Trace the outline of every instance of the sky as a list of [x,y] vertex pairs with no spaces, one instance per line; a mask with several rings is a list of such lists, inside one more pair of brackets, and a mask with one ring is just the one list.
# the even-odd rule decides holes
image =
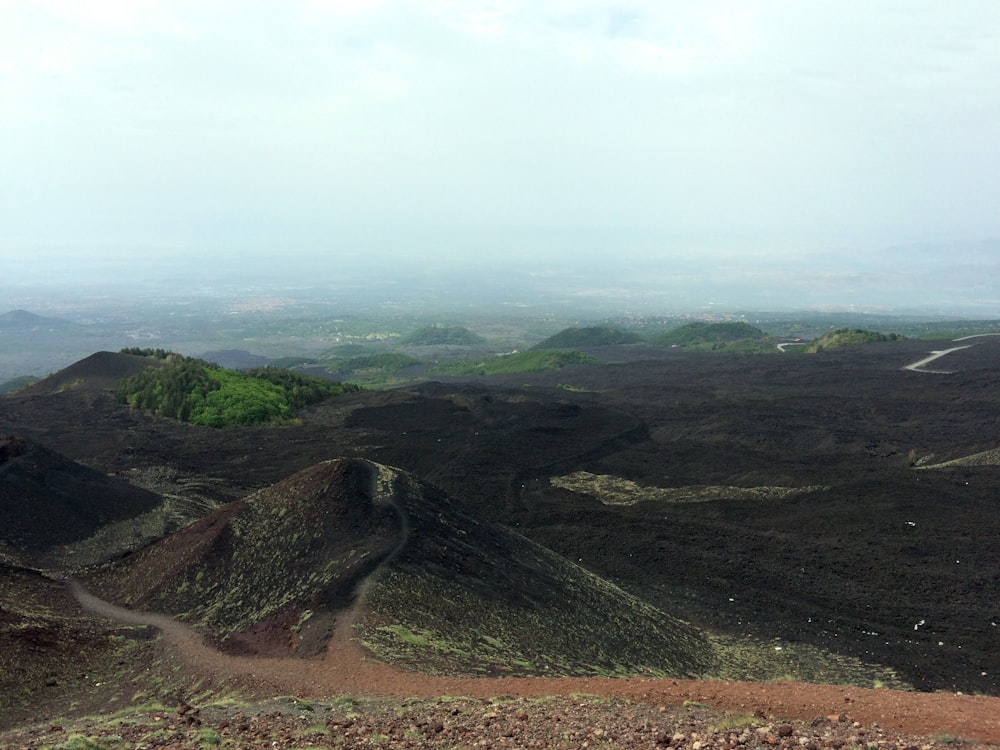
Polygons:
[[[622,257],[662,272],[709,262],[740,278],[753,268],[772,268],[771,286],[788,265],[845,276],[903,259],[890,248],[931,246],[938,264],[965,263],[978,276],[1000,268],[982,244],[1000,239],[1000,3],[990,0],[748,0],[566,1],[220,0],[0,0],[0,251],[25,255],[24,274],[94,262],[116,269],[137,258],[206,263],[212,258],[308,267],[312,260],[371,256],[390,264],[436,263],[577,262],[604,273]],[[980,295],[992,304],[1000,295],[992,285]]]

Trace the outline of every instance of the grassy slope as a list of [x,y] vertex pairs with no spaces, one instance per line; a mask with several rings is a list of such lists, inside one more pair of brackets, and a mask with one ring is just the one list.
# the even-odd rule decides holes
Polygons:
[[427,345],[443,345],[474,346],[484,343],[485,339],[462,326],[431,325],[424,327],[405,336],[401,340],[401,344],[422,346]]
[[433,375],[480,375],[509,374],[560,369],[565,366],[581,364],[598,364],[598,359],[581,352],[545,349],[534,349],[529,351],[500,356],[484,358],[449,360],[440,363],[429,372]]
[[877,331],[857,329],[837,329],[837,330],[829,332],[810,342],[807,346],[803,347],[803,352],[814,353],[818,351],[885,341],[895,340],[899,338],[897,334],[883,334]]
[[538,349],[583,348],[587,347],[629,344],[641,341],[641,337],[636,334],[611,327],[595,326],[579,328],[573,327],[565,329],[539,343],[533,348]]
[[763,331],[746,323],[740,322],[712,323],[694,322],[651,337],[649,343],[665,346],[676,346],[694,350],[719,350],[746,353],[769,351],[773,348],[773,343]]

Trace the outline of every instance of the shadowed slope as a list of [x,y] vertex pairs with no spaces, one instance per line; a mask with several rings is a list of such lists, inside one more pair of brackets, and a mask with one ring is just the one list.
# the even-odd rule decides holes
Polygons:
[[139,373],[151,366],[162,366],[163,361],[154,358],[130,354],[101,351],[91,355],[47,377],[23,390],[20,395],[30,396],[48,394],[71,389],[80,389],[96,391],[113,390],[119,381],[125,377]]
[[372,585],[365,600],[371,612],[358,626],[364,643],[384,659],[438,672],[465,674],[612,674],[641,673],[680,676],[710,673],[716,666],[716,650],[698,630],[652,607],[507,528],[477,519],[461,502],[407,474],[382,467],[382,485],[395,496],[409,518],[411,537],[393,564]]
[[[16,437],[0,439],[0,518],[4,519],[0,531],[0,546],[5,546],[16,554],[23,553],[43,561],[46,551],[58,546],[82,541],[110,524],[136,518],[152,510],[162,502],[159,496],[72,461],[38,444]],[[120,554],[123,549],[109,549],[109,556]]]

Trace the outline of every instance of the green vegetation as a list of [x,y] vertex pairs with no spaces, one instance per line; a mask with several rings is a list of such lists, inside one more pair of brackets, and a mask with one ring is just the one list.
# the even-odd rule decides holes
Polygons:
[[[400,372],[412,366],[422,364],[422,360],[400,353],[393,352],[373,353],[365,347],[359,347],[363,354],[344,359],[335,359],[325,354],[320,365],[337,378],[351,381],[367,388],[377,388],[401,382]],[[341,349],[354,348],[349,345]]]
[[399,371],[421,363],[421,360],[400,353],[389,352],[380,354],[370,354],[349,358],[336,366],[337,372],[344,374],[368,374],[375,372],[386,374],[393,374]]
[[285,369],[292,369],[297,367],[313,365],[318,365],[318,360],[310,357],[294,356],[285,356],[272,359],[269,363],[270,367]]
[[166,360],[172,356],[179,356],[175,353],[159,348],[151,348],[131,347],[129,348],[124,348],[120,350],[122,354],[127,354],[137,356],[147,357]]
[[572,365],[598,364],[599,360],[587,354],[577,351],[542,349],[533,349],[525,352],[517,352],[505,355],[497,355],[487,358],[468,358],[445,361],[438,364],[429,372],[434,375],[481,375],[510,374],[528,372],[535,372],[558,369]]
[[222,739],[218,733],[213,728],[203,728],[197,732],[197,741],[203,746],[216,746],[221,743]]
[[472,346],[484,343],[484,339],[476,334],[461,326],[430,325],[422,328],[402,338],[401,343],[409,345],[451,345]]
[[0,395],[16,392],[34,383],[39,381],[39,378],[31,376],[22,376],[0,383]]
[[715,730],[724,732],[752,726],[756,724],[758,720],[753,714],[735,713],[725,713],[714,722]]
[[58,746],[58,750],[105,750],[106,746],[95,741],[87,737],[79,735],[75,735],[70,737],[63,743]]
[[773,348],[771,340],[762,330],[743,322],[727,322],[717,323],[693,322],[672,330],[650,337],[650,343],[665,346],[673,346],[697,350],[751,352]]
[[565,329],[539,343],[533,349],[571,349],[584,347],[628,344],[640,342],[641,338],[638,334],[611,327],[593,327],[577,328],[573,327]]
[[825,334],[801,348],[806,352],[811,353],[832,349],[877,342],[901,340],[903,337],[895,333],[885,334],[875,331],[860,329],[841,328]]
[[371,353],[371,347],[361,344],[350,343],[346,344],[341,344],[332,348],[320,355],[320,360],[335,359],[344,359],[354,357],[359,357]]
[[152,355],[165,360],[162,366],[149,368],[141,373],[124,379],[115,391],[118,402],[150,411],[157,415],[195,424],[217,427],[287,420],[293,417],[296,410],[334,395],[359,389],[356,385],[333,382],[271,367],[258,368],[244,372],[228,370],[204,361],[169,353],[164,357]]

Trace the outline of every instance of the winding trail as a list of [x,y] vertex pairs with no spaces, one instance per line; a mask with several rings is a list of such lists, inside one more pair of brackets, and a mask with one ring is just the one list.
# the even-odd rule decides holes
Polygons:
[[394,507],[400,523],[400,541],[360,586],[353,606],[337,617],[337,625],[324,653],[317,658],[242,656],[223,653],[208,645],[200,632],[164,614],[136,612],[99,599],[76,580],[66,581],[67,591],[88,613],[131,625],[153,626],[160,631],[165,655],[184,667],[186,673],[218,687],[224,686],[249,697],[268,698],[278,694],[317,699],[346,695],[370,695],[400,698],[457,695],[487,698],[502,695],[533,697],[580,694],[620,697],[653,705],[675,705],[694,700],[716,709],[746,713],[758,711],[785,719],[807,720],[844,713],[853,721],[881,726],[912,735],[947,734],[1000,745],[1000,698],[946,693],[919,693],[779,681],[763,683],[636,678],[468,678],[435,676],[403,671],[370,658],[354,638],[353,626],[364,613],[364,594],[377,576],[403,552],[409,536],[409,518],[396,498],[397,473],[372,461],[372,501]]
[[77,581],[69,581],[66,588],[87,612],[129,624],[153,626],[161,631],[165,650],[192,675],[206,679],[210,684],[225,685],[252,696],[264,698],[278,694],[317,699],[345,695],[377,695],[401,698],[461,695],[486,698],[501,695],[532,697],[578,694],[615,696],[655,705],[677,705],[687,701],[699,701],[716,709],[746,713],[758,711],[786,719],[811,720],[818,717],[843,714],[864,724],[878,723],[890,729],[916,735],[949,734],[983,742],[1000,743],[1000,698],[946,693],[919,693],[779,681],[763,683],[634,678],[466,678],[434,676],[405,672],[367,658],[361,647],[351,637],[351,617],[343,620],[322,657],[309,659],[235,656],[222,653],[206,645],[198,631],[162,614],[135,612],[109,603],[91,594]]

